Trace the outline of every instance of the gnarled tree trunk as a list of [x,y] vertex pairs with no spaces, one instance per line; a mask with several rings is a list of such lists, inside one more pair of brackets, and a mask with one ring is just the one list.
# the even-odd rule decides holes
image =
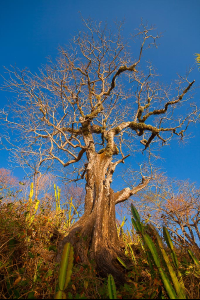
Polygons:
[[[110,186],[112,179],[112,175],[117,164],[111,162],[112,158],[105,150],[101,155],[93,151],[88,155],[89,161],[87,166],[86,181],[85,211],[83,216],[72,226],[69,233],[60,244],[58,259],[59,260],[64,243],[70,242],[74,246],[75,255],[80,257],[82,263],[89,263],[89,259],[93,259],[95,263],[95,267],[101,276],[106,276],[111,273],[117,282],[123,283],[125,280],[123,267],[118,261],[117,257],[121,258],[130,267],[130,260],[124,255],[123,247],[118,238],[115,214],[115,205],[120,202],[126,200],[132,194],[130,189],[125,189],[120,192],[114,193]],[[137,191],[145,186],[146,182],[137,187]]]

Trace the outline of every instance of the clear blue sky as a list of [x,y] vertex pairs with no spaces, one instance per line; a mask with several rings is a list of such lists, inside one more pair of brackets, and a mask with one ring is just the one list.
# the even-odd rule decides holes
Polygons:
[[[15,65],[21,68],[27,67],[34,72],[39,67],[46,62],[48,56],[55,58],[58,52],[57,50],[59,45],[64,46],[72,36],[82,29],[82,24],[79,13],[85,18],[91,17],[95,20],[100,21],[105,21],[112,23],[112,21],[125,19],[124,35],[127,35],[140,25],[141,18],[156,27],[158,32],[162,32],[163,37],[159,41],[159,48],[149,52],[149,57],[154,65],[162,76],[162,81],[168,83],[176,78],[177,73],[184,75],[188,68],[195,65],[194,53],[200,53],[200,0],[148,0],[144,1],[130,0],[36,0],[0,0],[0,73],[4,73],[3,66]],[[162,149],[161,154],[164,159],[162,163],[163,169],[169,177],[180,179],[188,179],[200,185],[200,123],[196,126],[192,126],[190,131],[194,137],[188,141],[186,145],[180,147],[176,141],[172,142],[171,145]],[[7,159],[8,155],[5,151],[0,151],[1,156],[0,167],[9,168]],[[196,68],[190,78],[196,80],[195,86],[200,86],[200,71]],[[7,100],[7,96],[13,96],[0,91],[0,108],[3,107]],[[195,98],[196,102],[200,104],[200,92],[197,90]],[[23,173],[15,169],[14,174],[22,179]],[[3,83],[0,77],[0,85]]]

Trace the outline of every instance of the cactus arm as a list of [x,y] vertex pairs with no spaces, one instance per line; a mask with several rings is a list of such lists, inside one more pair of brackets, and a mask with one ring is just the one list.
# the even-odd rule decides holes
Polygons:
[[163,235],[168,246],[170,248],[173,261],[175,268],[178,269],[179,265],[178,260],[176,254],[174,250],[173,244],[169,233],[166,227],[163,227]]
[[163,235],[167,244],[171,251],[171,254],[174,266],[177,271],[178,278],[181,286],[184,292],[185,288],[181,272],[179,270],[179,265],[178,260],[176,254],[174,250],[173,243],[171,239],[170,235],[166,227],[163,227]]
[[132,223],[137,233],[141,233],[142,232],[142,228],[141,223],[137,221],[132,218]]
[[61,210],[60,203],[60,194],[61,190],[57,185],[57,208],[59,212]]
[[176,294],[169,280],[166,275],[161,266],[160,260],[155,246],[152,240],[149,236],[150,235],[144,234],[144,236],[143,237],[146,244],[151,252],[152,255],[155,263],[158,269],[160,274],[165,288],[171,300],[172,299],[177,299]]
[[179,282],[175,272],[165,251],[164,246],[160,237],[153,225],[149,225],[149,226],[155,235],[157,240],[160,251],[168,269],[170,276],[177,294],[178,298],[181,299],[186,299],[186,296],[183,290],[183,282],[181,283]]
[[200,263],[193,253],[189,248],[188,251],[189,255],[197,267],[200,268]]
[[79,217],[79,214],[73,203],[72,202],[72,207],[73,207],[78,217]]
[[30,188],[29,201],[31,203],[32,203],[32,199],[34,191],[33,187],[33,183],[31,183]]
[[73,261],[74,253],[73,248],[70,243],[66,243],[64,247],[61,259],[60,267],[59,272],[58,281],[58,285],[59,289],[54,298],[57,299],[67,299],[66,293],[63,291],[66,289],[69,282],[71,278],[72,271],[73,265]]
[[60,267],[59,274],[59,289],[62,291],[66,288],[71,276],[71,274],[73,263],[73,249],[70,243],[66,243],[63,250]]
[[36,200],[35,203],[34,212],[30,219],[29,224],[30,225],[31,225],[34,219],[37,212],[40,201],[38,200]]
[[58,210],[58,202],[57,199],[58,201],[57,197],[56,184],[54,184],[55,197],[56,201],[56,213]]
[[112,299],[117,299],[116,290],[116,288],[114,280],[112,275],[110,273],[108,276],[108,288],[109,298]]
[[140,216],[137,210],[133,204],[131,204],[131,209],[133,217],[134,215],[135,220],[140,222]]
[[134,252],[129,242],[128,245],[131,255],[131,257],[135,264],[137,264],[136,258],[134,254]]
[[72,273],[73,264],[74,254],[73,248],[71,245],[70,249],[68,263],[66,272],[66,276],[64,290],[67,288],[68,284],[70,281]]
[[127,267],[125,263],[124,264],[123,260],[121,260],[118,256],[117,258],[118,260],[123,267],[127,269]]

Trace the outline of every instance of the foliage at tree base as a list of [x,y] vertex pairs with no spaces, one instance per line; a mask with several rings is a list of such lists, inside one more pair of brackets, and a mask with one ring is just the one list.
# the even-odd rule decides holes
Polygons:
[[[1,204],[0,209],[0,279],[1,283],[0,293],[0,297],[6,299],[37,299],[41,298],[46,299],[54,297],[59,288],[58,283],[59,266],[55,260],[58,242],[67,232],[68,228],[63,226],[57,226],[63,222],[62,215],[58,215],[54,212],[42,211],[36,214],[30,228],[26,218],[26,205],[21,202],[14,202]],[[163,297],[168,298],[165,291],[157,269],[153,277],[141,243],[136,244],[130,243],[130,233],[124,231],[122,237],[126,244],[126,253],[132,260],[134,254],[134,267],[127,274],[128,282],[123,285],[116,285],[116,291],[117,299],[124,299],[128,298],[135,299],[157,299]],[[92,261],[90,265],[80,264],[80,257],[74,257],[74,266],[72,270],[72,276],[65,292],[67,299],[109,299],[108,286],[108,278],[100,278],[95,269]],[[191,259],[187,253],[175,248],[174,250],[178,253],[178,259],[188,299],[189,298],[195,299],[199,298],[200,288],[199,279],[200,275],[198,267]]]

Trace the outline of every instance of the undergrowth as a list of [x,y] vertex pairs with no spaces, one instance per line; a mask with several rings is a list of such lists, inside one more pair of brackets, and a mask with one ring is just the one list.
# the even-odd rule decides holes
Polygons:
[[[71,222],[68,222],[71,216],[66,216],[65,211],[61,209],[52,210],[49,203],[44,204],[38,208],[36,213],[34,214],[30,206],[30,197],[28,201],[17,201],[0,204],[0,297],[3,299],[35,299],[42,298],[44,299],[53,298],[58,289],[58,278],[59,266],[56,262],[56,254],[58,243],[68,232]],[[117,286],[117,299],[125,299],[129,298],[134,299],[158,299],[162,297],[169,298],[163,288],[163,284],[157,269],[155,268],[155,276],[151,276],[151,272],[141,240],[138,235],[133,236],[133,232],[125,231],[121,228],[118,232],[125,245],[124,252],[132,258],[134,267],[128,274],[128,278],[127,283],[122,286]],[[94,268],[92,262],[90,266],[81,264],[78,257],[74,257],[74,266],[72,272],[71,280],[67,288],[66,294],[68,299],[102,299],[109,298],[107,278],[103,278],[99,277]],[[175,249],[177,254],[181,272],[188,298],[196,299],[200,299],[200,271],[192,262],[185,249]],[[31,200],[33,207],[36,203]],[[31,213],[35,216],[30,219]]]

